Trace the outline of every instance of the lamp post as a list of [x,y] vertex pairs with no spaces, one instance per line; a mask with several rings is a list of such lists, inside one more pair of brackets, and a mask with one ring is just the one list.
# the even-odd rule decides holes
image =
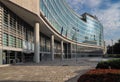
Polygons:
[[76,54],[75,56],[76,60],[76,64],[77,62],[77,32],[79,32],[79,29],[78,29],[74,27],[73,28],[75,32],[76,38],[75,36],[76,44]]

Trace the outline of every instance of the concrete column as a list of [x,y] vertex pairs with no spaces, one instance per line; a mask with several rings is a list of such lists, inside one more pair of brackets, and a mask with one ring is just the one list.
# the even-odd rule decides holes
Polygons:
[[34,61],[35,63],[39,63],[40,61],[40,54],[39,56],[40,48],[40,44],[39,46],[40,43],[39,38],[40,36],[39,31],[40,33],[40,28],[39,23],[35,23],[34,32],[34,46],[35,44],[34,49]]
[[72,54],[72,43],[70,43],[70,51],[71,59],[73,55]]
[[67,45],[67,49],[66,49],[67,51],[66,55],[67,53],[67,59],[69,59],[68,54],[69,56],[69,50],[68,52],[69,47],[68,49],[68,43],[65,45]]
[[52,60],[54,60],[54,35],[52,35],[51,38],[51,50]]
[[61,41],[61,56],[63,61],[64,57],[63,54],[64,56],[63,47],[63,41]]
[[22,61],[23,64],[25,61],[25,57],[23,52],[21,52],[22,56],[21,55]]
[[4,64],[3,63],[2,53],[2,49],[0,49],[0,65]]
[[17,58],[18,60],[17,56],[17,52],[15,52],[15,63],[18,63]]
[[8,59],[7,60],[7,64],[10,64],[10,51],[7,51]]

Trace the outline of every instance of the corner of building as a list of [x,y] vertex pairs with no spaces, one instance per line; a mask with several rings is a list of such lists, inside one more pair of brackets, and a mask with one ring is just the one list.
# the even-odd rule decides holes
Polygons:
[[[39,17],[40,13],[39,3],[41,3],[39,1],[41,0],[8,0],[9,2],[11,2],[19,6],[24,8],[25,9],[26,9],[31,12],[38,15]],[[8,1],[7,0],[3,0],[2,2]]]

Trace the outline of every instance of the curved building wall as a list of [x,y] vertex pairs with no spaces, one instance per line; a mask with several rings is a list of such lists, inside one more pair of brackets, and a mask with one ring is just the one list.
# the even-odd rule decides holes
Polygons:
[[74,40],[81,43],[85,43],[94,44],[100,46],[104,45],[103,44],[103,28],[101,24],[100,23],[97,18],[93,17],[92,16],[88,14],[84,14],[83,16],[79,16],[74,13],[68,6],[65,1],[66,0],[40,0],[40,7],[42,14],[46,17],[49,22],[61,35],[66,37],[70,39],[70,40]]
[[[86,13],[80,16],[73,11],[66,3],[64,0],[35,0],[35,2],[32,0],[32,2],[27,1],[23,0],[0,0],[0,64],[7,64],[14,63],[14,59],[16,62],[22,62],[33,61],[34,57],[39,58],[34,60],[34,61],[38,63],[39,61],[48,60],[54,60],[54,58],[59,58],[63,59],[74,58],[84,56],[92,56],[96,55],[98,56],[102,55],[103,49],[102,43],[103,41],[103,28],[96,17],[92,16],[91,15]],[[34,3],[40,5],[38,6],[41,6],[36,9],[36,5],[30,6],[31,3],[34,4]],[[34,6],[35,8],[35,12],[34,10]],[[39,12],[37,11],[39,8]],[[39,2],[41,3],[36,3]],[[38,45],[36,44],[39,43]]]

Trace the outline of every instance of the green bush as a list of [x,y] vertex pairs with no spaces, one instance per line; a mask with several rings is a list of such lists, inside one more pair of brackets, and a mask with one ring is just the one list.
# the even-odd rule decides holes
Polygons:
[[112,59],[114,60],[103,61],[98,63],[96,67],[98,70],[98,68],[103,69],[107,69],[111,68],[112,69],[120,69],[120,59]]
[[119,58],[120,58],[120,54],[108,54],[108,57]]

